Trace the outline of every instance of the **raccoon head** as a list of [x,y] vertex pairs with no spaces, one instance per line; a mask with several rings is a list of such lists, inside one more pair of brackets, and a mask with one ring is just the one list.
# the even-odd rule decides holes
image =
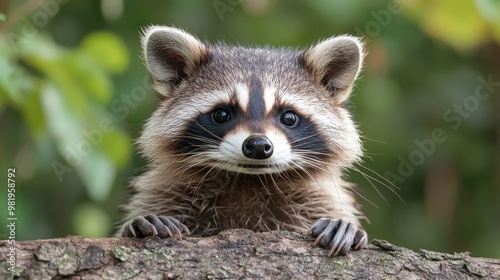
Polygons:
[[278,173],[289,170],[313,171],[333,167],[339,169],[347,167],[360,158],[362,149],[356,128],[345,105],[362,66],[363,54],[362,44],[357,38],[349,36],[338,36],[327,39],[303,51],[268,48],[250,48],[204,43],[184,31],[170,27],[152,26],[145,30],[142,39],[145,60],[155,88],[160,97],[160,105],[146,125],[139,142],[145,156],[158,164],[165,162],[182,164],[185,168],[204,167],[217,170],[250,174]]

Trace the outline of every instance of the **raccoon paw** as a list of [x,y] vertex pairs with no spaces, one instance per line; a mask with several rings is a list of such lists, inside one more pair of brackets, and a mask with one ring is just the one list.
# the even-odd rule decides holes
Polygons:
[[313,237],[317,237],[314,243],[326,248],[329,249],[328,256],[341,254],[344,255],[351,249],[356,250],[364,248],[367,244],[368,238],[366,232],[362,229],[358,229],[355,224],[341,219],[335,219],[321,218],[314,223],[311,230]]
[[136,237],[141,238],[149,236],[158,236],[162,238],[170,237],[174,237],[174,234],[178,239],[182,239],[182,233],[189,235],[190,233],[189,229],[185,225],[181,223],[176,219],[171,217],[151,215],[148,215],[143,217],[139,217],[135,219],[130,223],[126,224],[122,233],[122,237]]

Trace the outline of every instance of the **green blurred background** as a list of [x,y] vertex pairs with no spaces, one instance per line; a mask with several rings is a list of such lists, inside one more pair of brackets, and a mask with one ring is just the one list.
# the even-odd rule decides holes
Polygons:
[[[490,0],[314,1],[255,0],[139,1],[106,0],[82,1],[55,0],[13,1],[3,0],[0,4],[0,167],[2,182],[0,220],[7,222],[7,168],[16,168],[16,211],[18,240],[60,237],[68,235],[110,236],[120,216],[118,205],[126,201],[128,180],[139,173],[144,164],[134,144],[143,124],[155,107],[156,99],[141,59],[139,34],[142,27],[152,24],[172,25],[183,28],[205,40],[250,45],[267,45],[305,47],[331,35],[346,33],[364,37],[368,53],[363,73],[355,88],[352,100],[353,114],[364,137],[366,160],[348,175],[367,200],[360,198],[371,224],[364,224],[371,238],[385,239],[398,245],[446,252],[471,251],[474,256],[500,257],[500,1]],[[7,238],[6,226],[1,226],[0,239]],[[393,192],[394,187],[378,175],[395,183],[400,189]]]

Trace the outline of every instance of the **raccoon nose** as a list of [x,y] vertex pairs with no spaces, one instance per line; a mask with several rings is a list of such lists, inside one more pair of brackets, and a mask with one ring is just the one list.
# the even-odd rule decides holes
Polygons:
[[263,136],[249,136],[243,143],[242,149],[243,153],[247,158],[256,159],[266,159],[272,156],[273,150],[273,145],[271,141],[267,137]]

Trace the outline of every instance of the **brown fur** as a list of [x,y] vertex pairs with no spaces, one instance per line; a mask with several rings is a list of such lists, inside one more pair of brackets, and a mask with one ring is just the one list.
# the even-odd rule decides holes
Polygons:
[[[193,235],[213,235],[225,229],[244,228],[256,231],[287,230],[306,234],[314,222],[323,217],[340,218],[346,219],[359,225],[357,217],[361,215],[350,191],[352,185],[331,175],[318,173],[308,174],[301,172],[276,175],[255,175],[238,174],[222,171],[206,174],[207,170],[198,170],[180,171],[182,167],[166,164],[154,168],[133,181],[132,186],[137,195],[124,207],[128,214],[125,220],[130,221],[137,217],[152,214],[175,217],[190,229]],[[322,180],[335,184],[333,192],[319,186]]]
[[[150,163],[146,172],[135,179],[130,185],[134,194],[128,204],[124,206],[126,214],[118,235],[126,224],[139,217],[151,214],[176,218],[195,235],[213,235],[225,229],[245,228],[257,231],[286,230],[307,234],[319,218],[341,219],[353,223],[359,230],[361,226],[358,220],[362,215],[352,193],[353,186],[342,179],[342,172],[361,157],[361,146],[358,133],[344,104],[352,89],[354,81],[359,73],[363,58],[362,46],[357,39],[347,36],[328,39],[303,52],[288,50],[228,48],[223,45],[211,46],[202,43],[192,36],[177,29],[164,27],[150,27],[143,39],[146,61],[156,89],[162,99],[158,109],[149,120],[139,141],[143,153]],[[244,84],[255,73],[262,75],[263,88],[276,88],[275,102],[292,106],[317,127],[317,135],[310,135],[323,139],[330,150],[330,154],[321,154],[321,161],[312,153],[305,151],[293,151],[289,153],[294,158],[286,165],[277,167],[274,173],[260,174],[248,174],[217,168],[224,160],[215,161],[202,153],[177,154],[175,144],[184,132],[186,122],[191,121],[195,114],[209,112],[218,100],[226,101],[234,98],[235,84]],[[272,130],[273,120],[268,120],[261,124]]]

